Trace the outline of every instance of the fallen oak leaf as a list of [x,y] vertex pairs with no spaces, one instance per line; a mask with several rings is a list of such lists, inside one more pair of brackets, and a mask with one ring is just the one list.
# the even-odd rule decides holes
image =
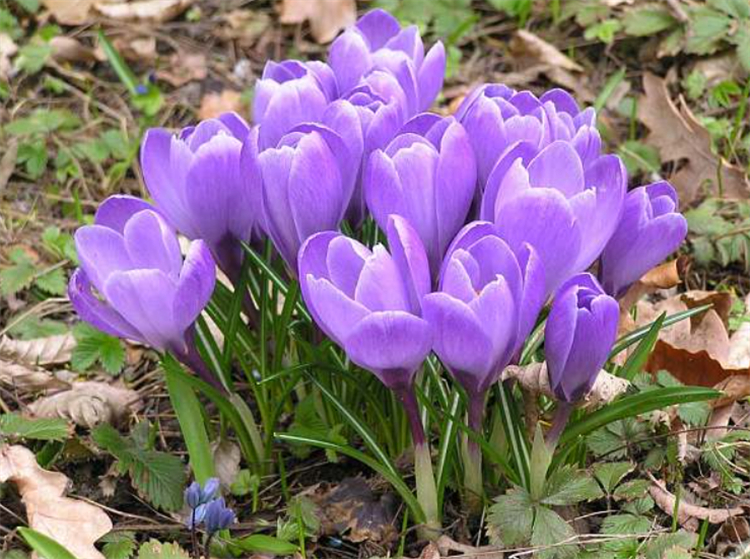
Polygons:
[[95,0],[42,0],[42,4],[49,10],[58,23],[65,25],[81,25],[86,23],[89,19],[90,12]]
[[91,504],[64,496],[70,481],[64,474],[43,469],[38,465],[35,455],[25,447],[18,445],[4,445],[0,450],[0,483],[13,482],[17,487],[26,509],[29,526],[33,529],[52,538],[66,548],[78,559],[105,559],[104,555],[99,552],[94,545],[98,539],[112,530],[112,522],[104,511]]
[[[694,518],[701,520],[705,520],[713,524],[719,524],[724,522],[731,517],[745,515],[745,510],[741,507],[735,507],[723,509],[713,509],[689,503],[681,499],[677,506],[677,521],[682,525]],[[655,503],[668,515],[673,516],[675,512],[676,497],[672,493],[668,491],[664,483],[649,474],[652,482],[649,492]]]
[[119,424],[126,420],[130,414],[141,406],[139,394],[133,390],[120,386],[114,386],[106,383],[93,381],[72,383],[69,390],[39,398],[27,407],[30,416],[51,418],[58,417],[70,420],[78,425],[92,428],[100,424],[107,423],[115,425]]
[[70,361],[72,352],[76,345],[76,341],[72,334],[69,333],[28,340],[14,340],[7,336],[0,337],[0,357],[29,365],[40,365],[63,364]]
[[102,60],[102,56],[98,56],[95,50],[86,46],[76,39],[72,37],[59,35],[50,39],[49,44],[52,48],[52,57],[59,62],[69,62],[73,63],[78,62],[90,63]]
[[280,20],[282,24],[298,24],[308,20],[313,38],[319,43],[326,43],[332,41],[341,30],[354,23],[356,19],[356,7],[355,0],[282,0],[280,6]]
[[199,81],[205,79],[208,74],[206,56],[202,53],[185,53],[179,52],[171,55],[169,59],[169,64],[167,68],[157,70],[156,77],[161,80],[165,81],[174,87],[180,87],[191,81]]
[[620,300],[621,313],[628,314],[632,306],[645,296],[654,293],[659,290],[668,289],[675,287],[681,283],[689,263],[689,258],[685,256],[681,256],[676,259],[664,263],[650,270],[645,274],[636,282],[630,286],[625,294]]
[[721,185],[713,190],[714,193],[722,192],[725,198],[746,199],[750,197],[750,184],[746,175],[740,168],[730,164],[711,150],[711,136],[707,129],[699,123],[681,98],[679,109],[670,97],[665,81],[653,74],[645,73],[643,80],[645,94],[638,101],[637,116],[649,129],[650,133],[646,139],[647,143],[657,148],[663,162],[683,162],[682,167],[669,179],[679,194],[681,204],[688,205],[697,198],[701,187],[707,183],[715,183],[719,172]]
[[105,17],[118,20],[134,20],[157,23],[162,23],[173,19],[183,13],[193,4],[194,0],[137,0],[133,1],[103,2],[95,2],[94,8]]

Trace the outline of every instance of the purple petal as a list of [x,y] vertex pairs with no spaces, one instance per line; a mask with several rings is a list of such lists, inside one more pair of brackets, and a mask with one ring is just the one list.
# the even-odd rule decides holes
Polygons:
[[540,97],[539,102],[544,103],[549,102],[553,103],[556,109],[574,116],[578,114],[580,110],[576,101],[569,93],[564,90],[557,88],[548,91]]
[[528,169],[530,184],[534,187],[553,188],[559,191],[567,198],[574,196],[584,190],[584,173],[580,158],[569,142],[556,141],[545,148],[529,163]]
[[577,316],[577,300],[576,289],[561,289],[555,297],[545,327],[545,355],[548,366],[550,384],[554,388],[562,383],[566,365],[571,349],[575,335]]
[[495,219],[496,208],[512,198],[530,188],[529,178],[526,166],[537,152],[533,145],[525,142],[512,145],[498,160],[492,169],[486,182],[482,198],[480,214],[481,219],[490,221]]
[[98,225],[80,227],[75,234],[75,242],[80,263],[87,276],[99,292],[103,292],[106,280],[114,271],[131,269],[133,265],[127,250],[123,236],[112,229]]
[[329,337],[345,348],[347,338],[358,324],[366,317],[370,315],[370,311],[361,304],[348,297],[339,289],[334,286],[329,280],[324,278],[316,279],[310,274],[300,280],[306,282],[306,302],[316,318],[316,321]]
[[524,245],[517,254],[518,260],[523,276],[523,292],[519,306],[518,335],[515,351],[519,351],[535,325],[538,316],[546,300],[545,277],[544,265],[533,247],[529,245]]
[[[230,207],[229,229],[237,239],[248,240],[254,228],[256,235],[260,236],[260,231],[265,229],[262,219],[262,174],[260,165],[258,141],[259,127],[255,125],[244,139],[240,155],[240,174],[241,186],[238,190],[236,202]],[[246,230],[247,225],[251,223],[251,230]]]
[[[362,320],[346,338],[344,347],[351,360],[360,366],[373,372],[388,386],[393,386],[393,382],[411,382],[411,376],[422,363],[432,347],[432,329],[425,320],[403,311],[374,312]],[[404,379],[400,374],[395,378],[394,372],[404,372],[409,375]]]
[[125,247],[128,252],[133,268],[156,269],[161,270],[173,280],[178,278],[182,264],[182,258],[178,241],[175,233],[158,214],[150,210],[145,210],[133,216],[125,225],[124,234]]
[[349,298],[354,299],[356,287],[364,266],[371,253],[367,248],[358,242],[343,235],[336,235],[330,242],[325,262],[327,269],[327,276],[336,287],[341,290]]
[[405,211],[402,195],[401,181],[393,161],[381,150],[375,150],[371,154],[363,176],[363,187],[366,203],[375,220],[381,228],[385,229],[389,215],[394,214],[404,215]]
[[152,205],[142,199],[128,195],[114,195],[107,198],[99,207],[96,212],[94,222],[95,224],[112,229],[122,234],[126,223],[133,215],[143,210],[149,210],[156,211]]
[[205,307],[213,294],[216,276],[215,262],[207,245],[202,240],[197,240],[190,243],[177,284],[173,313],[175,322],[179,328],[186,329],[192,324]]
[[246,138],[250,131],[250,127],[244,119],[236,112],[228,112],[220,115],[217,119],[222,122],[234,137],[242,141]]
[[372,60],[370,54],[370,48],[365,39],[360,33],[351,30],[344,33],[334,40],[329,51],[329,62],[335,74],[340,90],[345,92],[350,90],[358,84],[360,79],[372,66]]
[[72,305],[81,319],[102,331],[113,336],[143,342],[145,341],[140,332],[108,304],[103,302],[92,293],[91,284],[84,270],[79,268],[72,275],[69,283],[68,294]]
[[419,94],[419,110],[423,111],[428,109],[436,99],[439,93],[442,88],[446,65],[446,56],[445,49],[442,42],[438,41],[428,52],[424,59],[418,72]]
[[394,310],[405,311],[410,310],[408,295],[399,269],[392,257],[382,245],[376,245],[373,249],[373,254],[366,261],[362,269],[355,291],[355,300],[371,311],[389,311]]
[[368,12],[357,21],[356,26],[359,30],[368,40],[370,49],[375,50],[379,49],[384,46],[387,41],[397,34],[398,34],[401,28],[396,18],[386,11],[382,9],[375,9]]
[[417,315],[420,311],[422,298],[431,291],[431,282],[429,265],[424,247],[417,233],[404,217],[396,215],[390,215],[386,231],[389,247],[394,260],[400,272],[402,280],[406,286],[410,301],[410,309]]
[[259,161],[261,168],[263,180],[261,203],[264,225],[276,248],[288,264],[293,265],[296,259],[297,252],[300,242],[293,222],[289,199],[289,177],[295,153],[293,148],[285,146],[280,148],[266,150],[259,155]]

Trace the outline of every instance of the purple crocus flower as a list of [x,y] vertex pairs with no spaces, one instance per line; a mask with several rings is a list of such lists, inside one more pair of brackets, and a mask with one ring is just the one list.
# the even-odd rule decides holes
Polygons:
[[472,91],[462,103],[455,116],[467,128],[477,157],[479,187],[483,189],[493,167],[502,153],[517,141],[526,141],[540,149],[557,140],[569,141],[580,155],[584,168],[600,154],[601,142],[596,126],[596,115],[593,107],[581,111],[573,97],[561,89],[550,90],[539,98],[529,91],[517,91],[502,84],[485,84]]
[[287,60],[280,63],[272,61],[267,62],[261,78],[256,83],[253,104],[253,120],[260,125],[259,146],[261,150],[276,146],[281,138],[294,127],[305,122],[319,122],[325,109],[329,103],[338,97],[338,89],[333,71],[324,62],[309,62],[305,63],[295,60]]
[[425,113],[407,122],[397,136],[385,148],[373,151],[364,172],[363,185],[366,202],[376,222],[384,229],[390,214],[397,214],[406,218],[417,231],[426,249],[433,277],[437,275],[443,255],[451,241],[464,223],[474,197],[476,177],[475,160],[467,133],[453,117],[441,118],[436,115]]
[[[359,124],[359,130],[348,130],[347,145],[358,147],[362,143],[362,156],[356,183],[348,214],[349,219],[355,224],[359,224],[365,217],[365,205],[362,184],[362,173],[364,164],[375,149],[385,148],[389,141],[394,137],[405,122],[404,114],[401,107],[395,100],[387,101],[376,93],[369,85],[364,84],[348,92],[343,98],[329,105],[323,116],[323,122],[343,134],[349,125],[351,106],[356,112]],[[340,121],[344,126],[336,126]]]
[[517,143],[504,153],[493,168],[483,195],[480,211],[480,219],[495,222],[501,235],[515,252],[526,242],[535,247],[544,265],[548,294],[552,292],[569,277],[588,268],[599,256],[616,229],[622,210],[627,181],[625,167],[616,155],[602,155],[586,165],[572,143],[561,140],[556,140],[540,150],[528,142]]
[[215,534],[216,532],[227,529],[233,525],[236,521],[236,516],[234,512],[231,508],[227,507],[224,498],[217,498],[207,504],[204,517],[204,523],[206,531],[209,535]]
[[619,306],[616,300],[606,294],[592,274],[582,273],[569,279],[556,294],[545,326],[545,352],[548,368],[550,385],[558,399],[564,403],[573,404],[585,396],[592,387],[611,350],[616,338],[619,318]]
[[421,316],[421,300],[430,291],[430,277],[426,253],[416,232],[402,216],[392,215],[388,220],[386,231],[390,253],[381,245],[375,246],[372,251],[355,240],[333,231],[319,233],[309,238],[300,249],[299,274],[302,294],[312,316],[323,331],[345,350],[351,361],[375,374],[402,401],[410,426],[415,449],[415,466],[417,497],[425,515],[428,529],[439,530],[440,516],[428,442],[425,436],[413,387],[415,373],[432,348],[432,327]]
[[606,246],[602,255],[600,266],[600,279],[606,292],[617,297],[622,296],[629,286],[649,270],[659,264],[680,245],[687,235],[688,226],[685,218],[678,211],[678,198],[675,190],[666,180],[633,189],[626,195],[622,217],[614,234]]
[[234,113],[226,113],[217,118],[203,121],[196,126],[186,127],[177,136],[162,127],[147,130],[141,150],[141,162],[145,183],[159,211],[172,226],[191,239],[201,239],[207,243],[220,267],[234,281],[238,279],[242,257],[240,241],[246,241],[259,232],[261,177],[257,159],[257,127],[251,130],[242,118]]
[[499,237],[495,225],[487,222],[473,222],[462,229],[449,249],[441,273],[439,291],[426,296],[423,302],[424,316],[433,326],[435,333],[435,351],[454,377],[462,384],[470,398],[481,398],[521,346],[532,329],[545,300],[544,272],[541,261],[532,246],[524,245],[517,254]]
[[208,478],[203,486],[197,481],[192,482],[190,486],[185,491],[185,501],[191,509],[195,509],[201,505],[209,502],[217,497],[220,487],[220,482],[218,478]]
[[425,252],[415,231],[401,216],[391,216],[386,228],[391,254],[380,244],[371,251],[357,241],[333,231],[316,234],[306,241],[300,250],[299,275],[303,297],[316,321],[329,337],[342,346],[353,362],[375,374],[389,388],[402,390],[411,387],[413,375],[431,349],[432,333],[430,326],[421,316],[421,298],[430,291],[430,280]]
[[[343,137],[326,126],[315,124],[305,124],[299,126],[282,138],[276,148],[267,149],[258,156],[263,178],[261,207],[263,213],[264,227],[292,272],[297,270],[297,256],[301,243],[315,233],[337,229],[348,207],[354,189],[361,153],[352,151]],[[360,131],[356,109],[349,107],[349,124],[342,123],[343,111],[335,125],[351,134]]]
[[160,350],[168,350],[203,376],[210,378],[192,343],[192,326],[212,295],[215,282],[215,264],[207,244],[200,240],[192,242],[183,261],[176,234],[161,216],[147,202],[128,196],[113,196],[103,202],[96,214],[94,225],[81,227],[74,235],[81,267],[71,277],[68,293],[72,304],[82,319],[108,334],[141,342]]
[[362,78],[374,70],[386,70],[396,78],[407,99],[406,109],[410,115],[428,109],[434,101],[442,87],[445,70],[445,49],[441,42],[436,43],[425,56],[424,46],[417,27],[412,26],[402,29],[396,19],[384,10],[376,9],[367,13],[333,42],[329,51],[329,62],[335,74],[341,92],[345,93],[357,86]]

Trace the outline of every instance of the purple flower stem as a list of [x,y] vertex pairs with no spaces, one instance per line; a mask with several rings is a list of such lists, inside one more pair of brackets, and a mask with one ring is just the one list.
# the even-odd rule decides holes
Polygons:
[[546,436],[546,443],[550,448],[554,448],[557,444],[562,433],[567,424],[574,407],[570,402],[558,401],[557,407],[553,418],[551,427]]

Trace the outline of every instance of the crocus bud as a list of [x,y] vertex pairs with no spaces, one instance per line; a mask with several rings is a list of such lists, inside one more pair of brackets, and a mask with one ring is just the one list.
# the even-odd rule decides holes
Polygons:
[[393,215],[388,223],[387,233],[391,254],[380,244],[371,251],[355,240],[335,232],[325,232],[314,235],[300,249],[299,274],[302,294],[311,313],[324,332],[344,349],[352,361],[375,374],[389,388],[410,387],[415,372],[431,349],[432,335],[430,326],[421,316],[421,299],[430,290],[430,280],[425,253],[417,234],[403,218]]
[[[292,271],[297,271],[297,253],[302,242],[315,233],[337,229],[352,197],[361,155],[350,150],[341,136],[326,126],[309,124],[300,126],[282,138],[277,147],[266,150],[258,156],[263,178],[262,199],[263,224],[277,249]],[[356,114],[352,107],[353,128],[359,129]]]
[[544,265],[548,294],[552,293],[568,278],[587,269],[599,256],[616,229],[622,210],[627,180],[625,168],[618,156],[612,155],[600,156],[586,166],[572,143],[558,139],[540,150],[528,142],[517,143],[503,154],[491,172],[481,203],[481,219],[495,222],[500,234],[515,252],[526,242],[535,248]]
[[103,202],[96,214],[94,225],[82,227],[74,234],[80,265],[71,278],[68,291],[71,302],[81,318],[100,330],[112,335],[142,342],[160,350],[169,350],[185,361],[192,347],[189,337],[192,325],[211,297],[215,281],[215,264],[207,245],[201,240],[192,242],[183,261],[176,234],[159,213],[142,200],[125,196],[113,196]]
[[619,318],[619,306],[616,300],[606,294],[595,278],[586,272],[573,277],[562,286],[555,296],[545,328],[545,352],[548,368],[550,385],[558,399],[566,403],[575,403],[585,396],[591,389],[615,342]]
[[410,116],[430,107],[442,87],[445,70],[445,49],[441,42],[436,43],[425,56],[424,46],[417,27],[412,26],[402,29],[396,19],[384,10],[376,9],[367,13],[353,26],[348,29],[332,43],[329,53],[329,61],[335,74],[341,94],[345,94],[359,84],[361,79],[373,70],[384,70],[396,77],[402,89],[406,92],[408,101],[406,107]]
[[593,107],[581,111],[573,97],[561,89],[550,90],[539,98],[529,91],[517,91],[502,84],[486,84],[478,87],[469,94],[456,112],[456,117],[468,130],[477,158],[479,188],[483,189],[491,171],[501,154],[516,142],[525,141],[540,149],[556,140],[570,141],[579,154],[585,166],[600,155],[601,141],[595,125],[596,115]]
[[434,350],[451,373],[463,386],[471,398],[482,396],[498,377],[530,332],[544,301],[544,274],[541,263],[533,248],[526,246],[522,255],[516,255],[498,235],[493,224],[485,222],[474,222],[462,229],[446,256],[441,275],[439,291],[426,296],[423,301],[424,317],[434,328]]
[[224,498],[218,498],[207,504],[204,519],[204,524],[207,534],[213,534],[219,531],[227,529],[233,525],[236,521],[236,516],[234,512],[231,508],[227,507]]
[[476,176],[475,160],[468,136],[462,126],[451,117],[441,118],[427,113],[416,117],[406,124],[398,135],[382,150],[373,150],[364,173],[363,186],[367,205],[379,226],[384,229],[391,214],[404,216],[418,233],[427,253],[433,277],[437,275],[445,250],[464,223],[474,196]]
[[335,99],[338,95],[335,78],[331,69],[323,62],[305,63],[294,60],[289,60],[279,63],[271,61],[267,62],[261,78],[256,83],[253,104],[253,120],[260,125],[259,146],[261,150],[276,146],[281,138],[294,127],[305,122],[318,122],[329,102]]
[[227,113],[215,119],[209,119],[181,131],[176,136],[162,127],[147,130],[141,150],[141,162],[146,186],[159,211],[172,226],[191,239],[201,239],[206,242],[222,269],[232,280],[236,280],[240,270],[242,253],[239,241],[248,241],[254,233],[259,235],[261,177],[257,159],[257,128],[251,130],[238,114]]
[[687,221],[678,211],[678,200],[676,191],[667,181],[662,181],[633,189],[626,196],[622,216],[614,234],[606,246],[601,258],[600,279],[606,292],[617,297],[622,296],[629,286],[649,270],[661,262],[679,246],[686,237],[688,228]]

